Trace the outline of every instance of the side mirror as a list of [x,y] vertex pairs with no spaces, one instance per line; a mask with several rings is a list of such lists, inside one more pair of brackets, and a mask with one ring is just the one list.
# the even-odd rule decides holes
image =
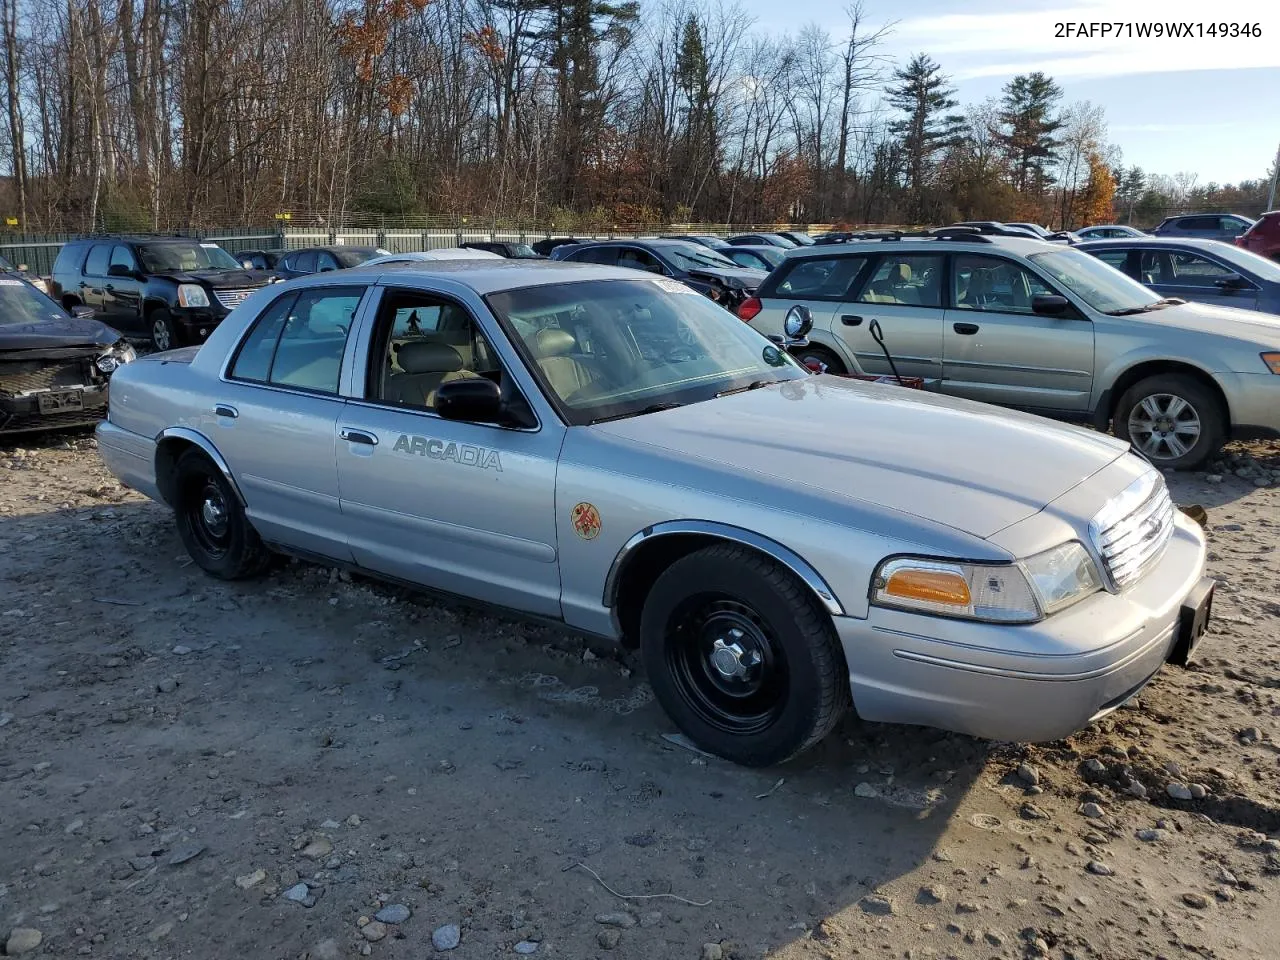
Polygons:
[[331,266],[321,266],[318,272],[331,272],[335,269]]
[[70,308],[70,316],[81,319],[89,319],[94,317],[95,313],[94,309],[86,305],[76,305]]
[[20,263],[16,265],[16,270],[20,273],[25,273],[29,272],[29,268],[28,264],[24,263]]
[[108,277],[131,278],[135,277],[135,271],[123,264],[110,264],[108,272]]
[[435,411],[443,418],[449,420],[485,423],[495,423],[501,418],[502,406],[500,388],[496,383],[485,378],[478,377],[446,381],[437,388],[435,400]]
[[783,331],[788,339],[798,339],[806,337],[813,327],[813,322],[811,311],[803,305],[795,305],[788,310],[784,320]]
[[1070,303],[1064,296],[1040,294],[1032,297],[1032,309],[1034,314],[1049,316],[1063,316],[1069,311]]
[[1245,278],[1239,275],[1232,275],[1214,280],[1214,285],[1219,288],[1226,290],[1241,290],[1248,289],[1252,286]]

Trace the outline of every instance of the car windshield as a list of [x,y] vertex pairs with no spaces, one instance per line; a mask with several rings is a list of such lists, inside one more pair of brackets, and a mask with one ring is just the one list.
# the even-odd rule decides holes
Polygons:
[[1015,227],[1030,231],[1041,237],[1048,237],[1052,235],[1050,231],[1039,225],[1028,223],[1011,223],[1007,226]]
[[143,267],[149,273],[159,273],[172,271],[183,272],[203,270],[229,270],[242,269],[241,265],[229,254],[216,244],[191,241],[141,244],[138,249]]
[[1227,243],[1215,243],[1213,253],[1237,268],[1247,271],[1263,281],[1280,282],[1280,264],[1255,253]]
[[782,248],[766,246],[760,246],[762,247],[752,248],[752,252],[766,261],[770,264],[775,267],[781,263],[786,257],[786,253]]
[[1063,249],[1052,252],[1033,254],[1028,259],[1096,311],[1112,314],[1136,312],[1154,304],[1158,299],[1151,291],[1115,268],[1088,254],[1073,249]]
[[640,414],[710,399],[722,393],[808,376],[809,372],[773,343],[721,307],[681,283],[664,277],[633,280],[614,279],[550,284],[491,294],[486,300],[512,336],[522,342],[547,390],[556,398],[570,422],[579,425]]
[[511,252],[511,256],[517,258],[536,258],[538,255],[529,244],[510,244],[509,248]]
[[682,244],[678,246],[671,246],[665,251],[678,267],[684,270],[695,270],[708,267],[733,269],[737,267],[735,263],[724,256],[708,248],[704,248],[693,244]]
[[67,315],[56,303],[25,282],[12,278],[0,277],[0,327],[29,324],[54,319],[65,319]]
[[381,248],[338,248],[330,251],[344,268],[357,266],[375,257],[390,256],[391,252]]

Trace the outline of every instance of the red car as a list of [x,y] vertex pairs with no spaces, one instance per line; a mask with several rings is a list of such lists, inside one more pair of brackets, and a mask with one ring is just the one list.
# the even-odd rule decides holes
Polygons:
[[1235,238],[1236,244],[1256,254],[1280,261],[1280,210],[1264,213],[1249,230]]

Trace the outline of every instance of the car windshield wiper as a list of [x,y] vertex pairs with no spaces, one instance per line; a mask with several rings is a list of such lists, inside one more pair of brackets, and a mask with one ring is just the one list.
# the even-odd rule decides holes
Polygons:
[[1126,316],[1150,312],[1161,309],[1171,304],[1165,301],[1158,301],[1139,307],[1130,307],[1107,312],[1108,315],[1115,316]]
[[685,404],[673,402],[661,402],[648,405],[641,409],[624,413],[600,417],[590,420],[589,424],[594,424],[664,411],[680,407]]
[[733,388],[718,392],[715,396],[717,398],[761,388],[779,381],[762,379],[753,381],[745,386]]

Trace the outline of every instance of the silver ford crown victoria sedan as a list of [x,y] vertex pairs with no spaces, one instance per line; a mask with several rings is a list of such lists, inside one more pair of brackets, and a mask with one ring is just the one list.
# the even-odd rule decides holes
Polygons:
[[179,533],[194,560],[212,575],[232,580],[262,572],[278,551],[489,604],[640,647],[655,694],[680,729],[701,747],[743,764],[781,762],[823,738],[850,705],[864,719],[929,725],[985,737],[1036,742],[1065,736],[1131,698],[1168,661],[1184,662],[1205,627],[1212,595],[1201,530],[1172,504],[1161,475],[1115,439],[978,403],[807,372],[769,340],[679,282],[606,266],[455,261],[335,272],[270,286],[236,309],[202,347],[155,355],[118,370],[99,437],[101,456],[122,482],[174,508]]

